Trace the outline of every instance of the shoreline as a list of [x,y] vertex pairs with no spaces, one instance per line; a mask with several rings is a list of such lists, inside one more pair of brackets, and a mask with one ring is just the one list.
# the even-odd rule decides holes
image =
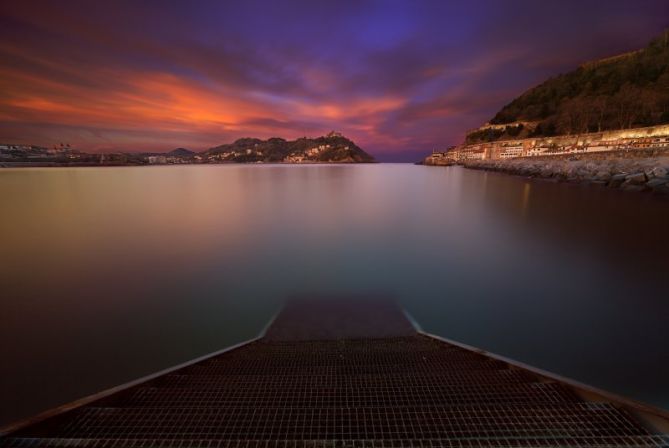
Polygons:
[[472,160],[448,164],[425,164],[429,166],[446,166],[459,165],[469,169],[497,172],[541,180],[605,187],[622,191],[651,193],[669,197],[669,150],[660,151],[624,150],[606,153],[583,154],[537,157],[524,157],[490,160]]
[[377,164],[382,163],[377,161],[366,161],[362,162],[352,161],[340,161],[320,162],[314,161],[312,162],[231,162],[209,163],[201,163],[197,162],[189,163],[186,162],[182,163],[129,163],[125,164],[121,163],[67,163],[45,162],[0,162],[0,169],[7,168],[57,168],[96,167],[136,167],[159,166],[195,166],[242,165],[340,165]]
[[577,157],[560,157],[526,158],[520,158],[497,160],[485,160],[469,161],[462,163],[465,168],[488,171],[492,171],[537,179],[584,185],[591,185],[632,192],[647,192],[665,196],[669,196],[669,150],[663,154],[646,157],[642,154],[636,154],[629,152],[608,155],[600,154],[589,156],[584,154]]

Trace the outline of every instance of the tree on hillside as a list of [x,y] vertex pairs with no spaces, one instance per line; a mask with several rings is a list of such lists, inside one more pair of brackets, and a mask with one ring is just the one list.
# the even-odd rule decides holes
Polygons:
[[613,96],[612,100],[615,112],[615,121],[617,129],[626,129],[631,128],[638,115],[638,108],[636,107],[637,97],[639,94],[639,89],[630,84],[626,84]]
[[601,132],[603,129],[602,127],[608,112],[609,102],[610,102],[609,97],[604,95],[600,95],[592,99],[593,116],[594,115],[596,127],[597,132]]
[[588,132],[589,124],[591,120],[591,114],[592,110],[588,100],[580,97],[576,97],[564,101],[560,106],[560,111],[557,122],[557,129],[559,133],[568,135],[584,133]]
[[509,124],[506,131],[499,135],[477,134],[467,140],[486,141],[514,138],[513,124],[519,121],[532,121],[538,123],[528,135],[538,137],[559,134],[570,134],[620,129],[669,123],[669,29],[642,50],[586,64],[571,72],[551,78],[526,92],[503,107],[491,120],[491,124]]

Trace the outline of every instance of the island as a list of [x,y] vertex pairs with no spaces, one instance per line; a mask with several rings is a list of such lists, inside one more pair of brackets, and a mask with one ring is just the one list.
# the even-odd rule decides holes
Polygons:
[[488,123],[467,133],[464,144],[436,151],[420,163],[427,165],[462,165],[469,168],[491,170],[526,176],[600,185],[632,191],[650,191],[669,194],[669,29],[643,49],[584,64],[573,71],[550,79],[526,92],[501,109]]
[[245,163],[279,163],[302,164],[329,163],[374,163],[375,159],[342,134],[332,131],[326,135],[314,138],[303,137],[291,141],[276,137],[265,140],[254,138],[241,138],[232,143],[216,146],[201,152],[195,152],[182,147],[163,153],[149,153],[145,152],[92,154],[80,151],[67,144],[62,144],[49,148],[35,145],[13,144],[0,144],[0,167],[47,166],[114,166],[137,165],[192,164]]

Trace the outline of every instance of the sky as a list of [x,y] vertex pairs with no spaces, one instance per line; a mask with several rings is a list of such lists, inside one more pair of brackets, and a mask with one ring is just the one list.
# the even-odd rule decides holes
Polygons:
[[65,142],[87,152],[141,151],[168,151],[180,146],[199,151],[244,137],[314,137],[336,129],[381,161],[416,161],[430,151],[462,142],[466,131],[478,127],[519,94],[549,77],[573,69],[583,62],[639,48],[669,26],[669,0],[571,0],[335,1],[151,1],[41,1],[3,1],[0,6],[0,142],[51,145]]

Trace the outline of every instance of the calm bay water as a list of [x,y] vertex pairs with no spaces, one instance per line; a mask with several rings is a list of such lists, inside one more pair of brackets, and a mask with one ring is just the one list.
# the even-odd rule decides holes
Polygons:
[[453,168],[432,168],[407,165],[369,165],[361,166],[187,166],[0,170],[0,398],[0,422],[7,422],[256,336],[287,297],[365,294],[394,296],[427,331],[502,354],[612,391],[669,408],[669,202],[649,196],[568,185],[532,182],[520,178]]

